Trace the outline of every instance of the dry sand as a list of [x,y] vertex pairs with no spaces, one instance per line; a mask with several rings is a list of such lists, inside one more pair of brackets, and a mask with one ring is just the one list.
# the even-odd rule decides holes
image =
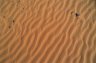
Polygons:
[[0,0],[0,63],[96,63],[96,0]]

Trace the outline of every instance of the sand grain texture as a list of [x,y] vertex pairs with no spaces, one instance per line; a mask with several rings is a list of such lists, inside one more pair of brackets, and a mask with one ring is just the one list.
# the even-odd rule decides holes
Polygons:
[[96,1],[94,0],[0,0],[0,63],[96,63]]

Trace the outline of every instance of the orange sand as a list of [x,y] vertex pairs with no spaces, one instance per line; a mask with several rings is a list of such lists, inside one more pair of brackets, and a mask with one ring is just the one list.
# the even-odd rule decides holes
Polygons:
[[96,63],[96,1],[94,0],[0,0],[0,63]]

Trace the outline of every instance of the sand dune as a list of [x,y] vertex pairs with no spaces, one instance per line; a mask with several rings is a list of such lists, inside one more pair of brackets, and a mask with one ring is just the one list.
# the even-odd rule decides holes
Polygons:
[[96,1],[94,0],[0,0],[0,63],[96,63]]

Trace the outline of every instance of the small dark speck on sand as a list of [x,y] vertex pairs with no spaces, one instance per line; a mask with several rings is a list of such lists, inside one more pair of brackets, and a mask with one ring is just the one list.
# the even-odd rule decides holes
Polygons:
[[80,16],[80,14],[79,13],[75,13],[76,17]]
[[13,19],[13,24],[15,22]]

